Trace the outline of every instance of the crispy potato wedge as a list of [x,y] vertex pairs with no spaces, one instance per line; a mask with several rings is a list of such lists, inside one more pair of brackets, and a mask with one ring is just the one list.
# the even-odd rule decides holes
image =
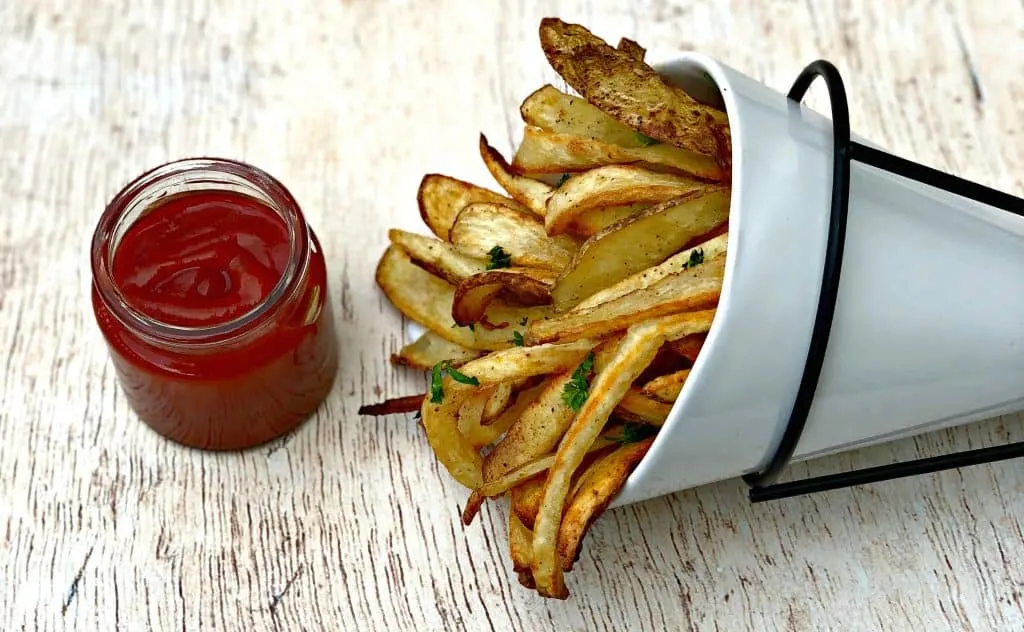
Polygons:
[[708,261],[725,256],[729,234],[725,233],[682,251],[659,264],[640,271],[607,288],[598,291],[579,303],[575,309],[584,310],[614,300],[638,290],[645,289],[671,275],[680,273],[688,269],[695,252],[699,254],[699,258]]
[[510,502],[511,512],[527,527],[532,530],[543,498],[545,479],[543,475],[538,476],[512,489],[510,493]]
[[509,542],[510,554],[513,564],[513,570],[518,573],[529,573],[532,542],[532,533],[513,512],[509,518]]
[[[543,271],[539,274],[523,269],[506,268],[481,272],[465,279],[455,289],[452,307],[452,318],[460,327],[483,321],[489,306],[499,295],[516,304],[526,306],[550,305],[554,276]],[[508,326],[508,323],[491,324],[500,327]]]
[[730,197],[728,189],[719,188],[692,192],[659,205],[609,227],[586,241],[576,253],[569,267],[556,282],[551,294],[557,311],[565,311],[598,291],[650,266],[659,264],[678,251],[690,240],[711,230],[728,219]]
[[[588,338],[596,338],[625,329],[632,325],[649,319],[680,312],[707,310],[708,317],[706,326],[710,327],[712,317],[720,295],[724,272],[724,256],[703,263],[690,270],[669,276],[653,285],[591,308],[570,311],[549,319],[529,322],[525,339],[528,344],[559,341],[564,342]],[[706,327],[691,333],[707,331]]]
[[624,445],[593,463],[579,480],[578,490],[573,496],[565,510],[558,534],[557,552],[564,572],[571,571],[580,549],[583,537],[597,518],[604,512],[623,486],[632,472],[647,453],[655,438],[651,437],[635,443]]
[[589,102],[616,119],[654,139],[677,146],[683,149],[717,159],[726,152],[715,132],[728,124],[725,113],[695,100],[684,91],[667,83],[648,65],[629,53],[616,50],[582,26],[565,22],[556,18],[543,18],[539,31],[541,46],[550,64],[569,85]]
[[481,356],[482,352],[466,348],[451,342],[439,336],[432,331],[426,331],[413,342],[406,345],[396,354],[392,354],[390,362],[394,365],[408,367],[421,370],[428,370],[436,364],[443,361],[447,361],[453,366],[457,367],[471,360]]
[[421,409],[421,421],[428,441],[438,460],[456,481],[472,490],[482,485],[482,458],[477,448],[459,431],[459,412],[463,403],[473,392],[473,388],[457,382],[446,376],[443,380],[444,396],[442,400],[436,403],[429,397],[424,398]]
[[682,339],[669,343],[673,351],[693,364],[701,350],[706,339],[706,334],[696,334]]
[[614,212],[610,209],[620,208],[620,216],[605,224],[602,228],[634,215],[639,211],[706,188],[708,184],[684,176],[654,172],[640,167],[630,166],[608,166],[597,168],[569,178],[548,199],[545,226],[549,234],[560,234],[574,224],[581,223],[594,214]]
[[514,209],[525,210],[520,204],[505,196],[461,180],[438,174],[428,174],[422,179],[417,195],[417,199],[421,217],[425,223],[436,236],[443,240],[448,240],[450,230],[458,214],[467,206],[474,203],[487,203],[504,205]]
[[622,398],[615,410],[615,415],[621,419],[659,426],[663,425],[667,419],[672,406],[649,396],[648,394],[636,389],[630,389]]
[[483,410],[481,424],[488,425],[500,416],[513,400],[515,394],[515,390],[512,383],[500,383],[495,386],[491,395],[488,399]]
[[497,182],[512,198],[538,216],[543,217],[546,211],[546,204],[547,198],[554,189],[551,185],[525,176],[512,173],[510,166],[500,153],[488,144],[486,137],[481,133],[479,141],[479,150],[486,167]]
[[629,217],[632,217],[654,205],[639,203],[591,209],[574,216],[567,228],[561,225],[558,229],[580,238],[586,239],[591,237],[605,229],[609,226]]
[[538,592],[545,596],[562,599],[569,597],[557,551],[558,536],[564,508],[574,475],[613,411],[634,381],[651,362],[663,342],[666,326],[658,320],[631,327],[619,344],[614,358],[592,381],[589,395],[560,442],[554,462],[548,471],[543,498],[534,526],[533,554],[531,568]]
[[379,403],[361,406],[358,411],[358,415],[377,416],[383,416],[402,413],[407,413],[414,412],[420,409],[425,394],[414,395],[392,398]]
[[[378,265],[376,273],[377,283],[389,300],[404,316],[422,325],[449,342],[465,348],[477,350],[492,350],[509,348],[513,344],[507,332],[479,327],[474,328],[458,327],[451,315],[451,306],[454,300],[455,288],[417,265],[399,248],[393,246],[388,248]],[[531,319],[543,318],[551,312],[549,307],[511,307],[492,303],[486,315],[491,322],[521,322],[524,318]]]
[[460,432],[477,450],[488,443],[481,441],[479,433],[482,428],[482,419],[484,409],[493,392],[493,387],[485,387],[477,390],[465,398],[458,412],[458,423]]
[[442,278],[454,285],[476,274],[486,271],[487,262],[483,259],[468,256],[444,241],[398,229],[390,229],[389,234],[389,241],[403,250],[413,261],[433,274]]
[[514,347],[496,351],[463,365],[459,370],[467,376],[477,378],[481,385],[515,381],[536,376],[562,373],[574,369],[599,342],[592,340],[581,340],[565,344],[545,344],[527,347]]
[[641,46],[636,42],[630,39],[624,37],[620,39],[617,47],[618,50],[628,55],[634,59],[641,62],[644,60],[646,53],[646,49]]
[[517,149],[511,165],[512,171],[521,174],[562,173],[580,172],[606,165],[638,165],[711,180],[720,180],[724,178],[722,169],[715,159],[667,144],[658,144],[629,148],[589,138],[547,131],[537,127],[529,126],[525,128],[523,140]]
[[539,268],[559,272],[569,264],[577,248],[576,242],[568,236],[549,237],[546,233],[544,226],[537,218],[497,204],[471,204],[460,213],[450,232],[451,242],[461,251],[473,257],[490,257],[493,249],[499,247],[508,255],[512,266]]
[[679,396],[687,378],[691,372],[688,368],[665,375],[660,376],[649,381],[642,387],[641,392],[645,395],[658,401],[673,404]]
[[485,482],[491,482],[498,479],[512,470],[553,450],[561,436],[571,421],[574,413],[562,400],[562,394],[576,364],[565,368],[564,372],[548,379],[540,396],[512,425],[504,436],[484,459],[483,469]]
[[542,129],[551,132],[592,139],[626,148],[644,147],[649,141],[642,135],[603,112],[580,97],[567,94],[550,85],[545,85],[527,97],[520,107],[521,117],[528,126]]

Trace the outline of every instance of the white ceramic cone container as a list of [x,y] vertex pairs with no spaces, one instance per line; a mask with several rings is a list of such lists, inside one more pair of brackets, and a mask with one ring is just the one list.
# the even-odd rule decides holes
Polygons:
[[[1024,409],[1024,219],[857,162],[850,167],[849,215],[838,300],[820,379],[794,461]],[[666,425],[614,504],[621,505],[760,470],[771,458],[787,424],[804,368],[822,281],[832,188],[833,146],[831,121],[729,67],[699,54],[684,54],[656,67],[665,78],[701,98],[723,101],[730,118],[733,147],[733,189],[726,275],[715,323]]]

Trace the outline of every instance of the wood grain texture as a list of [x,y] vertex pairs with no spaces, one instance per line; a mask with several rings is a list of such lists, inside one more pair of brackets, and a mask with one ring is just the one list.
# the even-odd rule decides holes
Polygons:
[[[414,2],[367,0],[245,2],[241,0],[6,0],[0,7],[0,395],[0,630],[760,630],[1020,630],[1024,625],[1024,474],[1019,463],[1004,463],[757,506],[748,505],[741,482],[730,481],[612,511],[596,525],[570,578],[572,600],[548,603],[518,586],[507,561],[505,515],[490,507],[470,529],[461,528],[457,508],[466,495],[437,464],[411,418],[367,419],[355,415],[360,403],[422,390],[423,377],[388,367],[387,358],[402,342],[402,320],[375,291],[372,272],[391,225],[421,230],[413,199],[421,174],[435,171],[489,184],[474,147],[480,130],[505,152],[518,137],[517,103],[553,76],[539,49],[535,29],[544,14],[583,22],[608,39],[630,36],[649,48],[698,48],[783,91],[812,58],[831,58],[846,75],[854,129],[899,154],[1020,195],[1024,191],[1024,8],[1018,0],[650,1]],[[344,361],[335,391],[313,420],[279,443],[240,454],[208,454],[180,449],[157,438],[133,417],[119,392],[89,307],[88,238],[105,201],[131,177],[160,162],[200,153],[252,161],[284,180],[302,204],[327,253]],[[793,477],[1024,438],[1024,422],[1019,415],[797,466]]]

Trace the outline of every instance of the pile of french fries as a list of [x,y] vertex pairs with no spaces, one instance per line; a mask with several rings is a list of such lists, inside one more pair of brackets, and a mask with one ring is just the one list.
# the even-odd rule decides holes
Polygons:
[[586,531],[611,502],[650,447],[680,393],[713,320],[723,281],[730,200],[730,139],[726,114],[665,83],[644,61],[645,49],[625,38],[614,48],[581,27],[550,18],[541,21],[540,40],[548,60],[578,97],[546,84],[521,103],[524,137],[510,163],[480,136],[479,153],[503,194],[443,175],[426,175],[417,194],[420,212],[433,237],[393,229],[375,279],[392,304],[427,331],[392,358],[392,363],[430,372],[430,392],[364,407],[363,414],[417,412],[431,448],[448,472],[471,492],[461,519],[468,526],[485,501],[508,498],[511,504],[508,536],[513,568],[522,584],[549,598],[568,598],[563,574],[572,569]]

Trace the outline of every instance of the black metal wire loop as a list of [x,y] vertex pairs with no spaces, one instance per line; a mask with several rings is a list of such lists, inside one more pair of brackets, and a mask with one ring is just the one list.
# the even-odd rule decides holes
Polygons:
[[852,160],[1024,217],[1024,200],[1011,195],[898,157],[851,140],[848,103],[842,78],[834,65],[825,60],[818,60],[805,67],[786,96],[799,104],[815,79],[821,77],[828,89],[833,121],[833,166],[831,207],[821,287],[804,369],[785,431],[768,464],[763,470],[745,475],[742,479],[750,486],[749,498],[754,503],[823,491],[1024,456],[1024,442],[974,450],[778,484],[772,484],[788,464],[799,442],[810,412],[826,354],[839,290],[849,205],[850,165]]

